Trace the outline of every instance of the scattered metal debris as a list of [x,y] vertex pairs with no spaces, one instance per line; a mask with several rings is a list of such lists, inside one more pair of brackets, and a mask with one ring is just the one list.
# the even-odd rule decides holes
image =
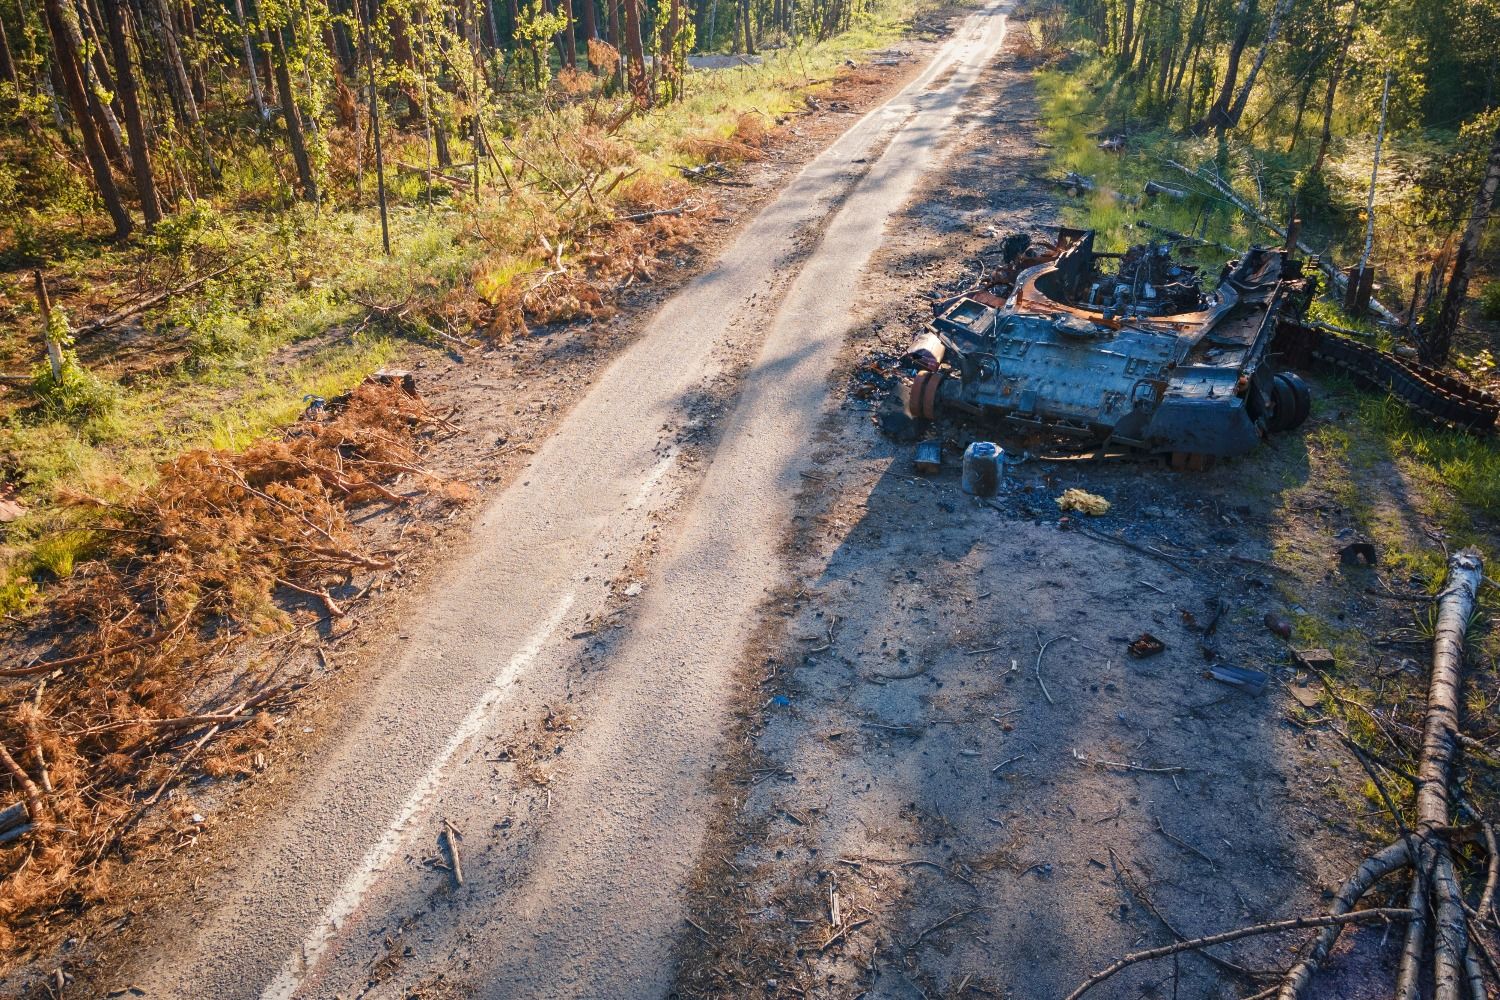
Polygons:
[[996,494],[1003,471],[1004,452],[992,442],[976,441],[971,443],[965,451],[963,457],[961,486],[965,493],[981,497],[990,497]]
[[1335,666],[1335,659],[1333,653],[1323,647],[1296,651],[1295,656],[1298,662],[1307,669],[1318,671],[1332,670]]
[[1264,617],[1263,621],[1268,630],[1284,640],[1288,640],[1292,637],[1293,627],[1291,621],[1273,612],[1268,612]]
[[916,447],[913,460],[914,471],[923,475],[934,475],[940,471],[942,462],[942,441],[938,439],[930,439],[920,442]]
[[1205,677],[1236,687],[1243,689],[1252,694],[1259,694],[1264,691],[1269,679],[1268,675],[1261,671],[1222,664],[1215,664],[1204,671]]
[[1131,656],[1141,659],[1157,655],[1165,651],[1167,645],[1160,639],[1148,632],[1143,632],[1128,644],[1128,650]]

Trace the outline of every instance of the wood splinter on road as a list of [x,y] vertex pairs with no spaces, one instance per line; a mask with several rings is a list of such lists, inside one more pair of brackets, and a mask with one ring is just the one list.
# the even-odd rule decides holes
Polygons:
[[452,870],[456,887],[462,887],[464,883],[461,855],[458,840],[460,835],[458,830],[448,818],[444,817],[442,821],[444,839],[446,840],[452,865]]

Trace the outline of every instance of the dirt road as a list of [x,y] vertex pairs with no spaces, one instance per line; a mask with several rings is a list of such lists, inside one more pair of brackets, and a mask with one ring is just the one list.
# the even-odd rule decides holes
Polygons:
[[[1345,709],[1295,665],[1289,646],[1338,645],[1340,667],[1380,685],[1422,675],[1413,662],[1371,641],[1411,618],[1392,588],[1419,585],[1411,570],[1341,567],[1337,548],[1373,522],[1402,526],[1381,538],[1395,550],[1431,544],[1409,490],[1378,463],[1353,473],[1344,398],[1320,385],[1318,408],[1304,432],[1274,437],[1252,455],[1205,473],[1179,476],[1155,464],[1024,461],[1011,467],[998,497],[980,502],[959,490],[958,453],[982,428],[941,420],[948,462],[935,477],[913,476],[910,445],[891,442],[872,425],[882,363],[900,355],[940,294],[959,290],[1008,232],[1042,233],[1066,219],[1041,142],[1034,68],[1020,44],[984,73],[956,126],[960,137],[896,218],[851,299],[857,323],[836,369],[839,385],[814,451],[820,466],[799,492],[790,586],[772,607],[786,624],[751,678],[734,759],[723,770],[723,811],[693,882],[692,933],[683,938],[677,990],[689,998],[1059,998],[1124,953],[1204,933],[1321,911],[1383,813],[1340,737]],[[1285,935],[1130,968],[1089,996],[1244,998],[1270,985],[1305,936]],[[1387,980],[1400,937],[1374,928],[1348,934],[1315,996],[1374,997]],[[1104,495],[1113,506],[1099,518],[1062,517],[1054,499],[1071,486]],[[1269,683],[1257,694],[1207,677],[1208,651],[1221,663],[1264,671]],[[1126,646],[1145,630],[1166,642],[1162,654],[1137,660]],[[1299,623],[1292,643],[1266,629],[1266,613]]]
[[[605,371],[520,478],[481,518],[470,548],[433,587],[425,614],[395,640],[390,667],[345,722],[311,781],[290,792],[242,857],[227,859],[236,879],[127,973],[146,996],[291,997],[398,995],[411,988],[493,997],[657,996],[673,978],[672,950],[687,913],[685,892],[714,804],[708,781],[721,755],[736,674],[765,594],[783,580],[779,549],[825,402],[828,372],[850,328],[846,299],[897,212],[942,152],[964,96],[1005,40],[1007,4],[997,1],[967,19],[909,87],[862,119],[797,177],[710,269],[667,303],[638,342]],[[457,829],[464,884],[455,891],[443,821]]]

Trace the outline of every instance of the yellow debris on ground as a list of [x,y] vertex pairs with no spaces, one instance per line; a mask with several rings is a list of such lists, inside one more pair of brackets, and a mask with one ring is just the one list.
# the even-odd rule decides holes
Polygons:
[[1104,515],[1110,508],[1110,503],[1102,497],[1077,488],[1072,488],[1067,490],[1055,500],[1061,511],[1076,511],[1093,516]]

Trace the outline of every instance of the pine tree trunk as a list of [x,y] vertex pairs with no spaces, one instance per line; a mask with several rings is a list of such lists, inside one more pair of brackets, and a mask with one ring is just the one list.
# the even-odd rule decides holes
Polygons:
[[1310,170],[1310,174],[1317,174],[1321,171],[1331,140],[1332,120],[1337,89],[1340,83],[1345,65],[1347,52],[1352,42],[1359,9],[1359,0],[1351,0],[1349,16],[1344,29],[1343,36],[1325,94],[1321,135],[1318,150]]
[[668,100],[676,100],[680,95],[680,68],[677,64],[677,35],[681,28],[680,9],[680,0],[670,0],[670,12],[661,28],[657,62],[661,68],[661,75],[667,84]]
[[621,0],[628,68],[627,73],[630,88],[640,106],[650,106],[649,84],[647,80],[640,20],[639,0]]
[[577,69],[577,51],[574,14],[572,0],[560,0],[565,17],[565,25],[561,35],[563,43],[563,59],[564,65],[571,69]]
[[241,35],[242,48],[250,86],[258,117],[263,121],[269,121],[270,111],[265,100],[256,68],[254,49],[246,21],[242,0],[232,0],[232,11]]
[[84,34],[90,43],[91,61],[97,81],[110,96],[110,106],[117,122],[124,117],[107,55],[109,48],[107,41],[107,30],[96,5],[90,0],[79,0],[77,9]]
[[622,32],[620,12],[620,0],[604,0],[606,7],[606,18],[609,44],[615,49],[617,54],[614,76],[617,85],[623,87],[625,83],[625,75],[622,42]]
[[95,122],[99,140],[109,161],[122,169],[128,168],[120,127],[110,107],[100,97],[100,85],[96,85],[96,67],[87,56],[90,46],[86,43],[76,9],[70,1],[57,5],[56,14],[60,29],[65,33],[66,45],[73,53],[83,81],[88,110]]
[[120,4],[106,0],[104,5],[110,44],[114,60],[118,92],[126,121],[132,170],[146,225],[148,231],[161,220],[162,215],[151,166],[144,124],[140,109],[137,86],[124,30],[124,14]]
[[132,221],[124,206],[110,170],[110,166],[89,104],[82,75],[66,24],[63,0],[44,0],[44,8],[53,45],[54,63],[60,74],[74,118],[82,138],[85,154],[101,198],[115,225],[115,239],[124,239],[132,230]]
[[585,55],[587,52],[587,41],[598,39],[596,0],[580,0],[581,21],[585,40]]
[[11,49],[4,24],[4,18],[0,16],[0,78],[11,84],[17,99],[21,94],[21,86],[14,56]]
[[286,33],[292,30],[289,26],[271,30],[271,36],[274,59],[274,70],[288,142],[297,171],[303,199],[314,203],[320,199],[304,137],[300,114],[296,103],[291,81],[286,40]]
[[376,160],[377,182],[377,193],[384,253],[387,257],[391,256],[383,154],[379,114],[379,100],[376,82],[373,55],[369,37],[370,30],[364,6],[365,0],[353,0],[358,8],[359,42],[368,75],[368,97]]
[[1248,43],[1256,12],[1256,0],[1240,0],[1236,17],[1237,29],[1232,41],[1225,72],[1219,95],[1203,118],[1190,131],[1201,136],[1211,130],[1222,131],[1228,120],[1228,114],[1238,80],[1238,71],[1244,48]]
[[1489,155],[1485,175],[1476,194],[1470,216],[1457,250],[1453,271],[1434,330],[1424,342],[1426,360],[1431,364],[1446,364],[1451,350],[1452,336],[1460,321],[1482,238],[1500,191],[1500,128],[1496,129]]

